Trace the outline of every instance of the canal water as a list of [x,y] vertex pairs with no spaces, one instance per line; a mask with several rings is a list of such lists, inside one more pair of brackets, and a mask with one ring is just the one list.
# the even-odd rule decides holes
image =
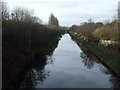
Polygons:
[[118,78],[111,73],[110,73],[108,69],[101,64],[100,62],[93,59],[90,59],[87,55],[87,54],[82,51],[81,47],[78,46],[71,38],[69,34],[64,34],[59,42],[57,47],[52,54],[53,55],[47,56],[46,57],[46,63],[43,64],[41,68],[41,66],[37,68],[34,67],[29,70],[26,75],[21,85],[21,87],[30,87],[30,86],[34,88],[115,88],[120,87]]

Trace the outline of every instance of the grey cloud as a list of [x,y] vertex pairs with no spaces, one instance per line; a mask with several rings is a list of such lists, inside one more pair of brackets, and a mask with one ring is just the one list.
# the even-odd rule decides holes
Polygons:
[[[37,10],[42,13],[43,16],[45,16],[46,12],[47,12],[48,15],[48,12],[52,11],[57,17],[58,14],[58,18],[59,20],[61,25],[67,25],[69,26],[73,24],[80,24],[80,23],[85,21],[90,18],[94,20],[95,21],[99,21],[99,20],[101,21],[106,19],[106,20],[111,18],[114,14],[115,13],[117,8],[117,3],[118,5],[117,1],[113,0],[106,0],[108,1],[104,0],[81,0],[73,1],[75,0],[71,1],[71,0],[68,2],[67,0],[67,2],[62,0],[57,2],[57,0],[55,1],[41,1],[25,2],[27,1],[22,2],[18,1],[19,2],[15,2],[13,3],[20,4],[24,3],[25,5],[28,4],[38,4],[42,5],[41,4],[48,8],[49,7],[50,7],[48,11],[45,7],[45,11],[44,12],[44,7],[42,11]],[[44,17],[43,18],[44,21],[46,17]]]

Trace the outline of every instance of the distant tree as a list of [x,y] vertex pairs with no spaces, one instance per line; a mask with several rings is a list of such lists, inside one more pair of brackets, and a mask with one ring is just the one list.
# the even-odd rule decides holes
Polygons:
[[43,23],[42,20],[35,16],[33,18],[34,23],[35,22],[37,22],[41,24]]
[[0,0],[0,20],[2,16],[2,9],[1,11],[2,7],[2,2]]
[[82,25],[76,26],[77,25],[72,25],[70,28],[70,30],[74,31],[83,36],[89,38],[89,40],[94,40],[95,39],[93,35],[93,32],[97,29],[102,27],[103,25],[103,23],[99,22],[94,23],[92,19],[88,20],[88,22],[84,22],[80,24]]
[[70,30],[74,31],[79,27],[76,25],[72,25],[70,28]]
[[116,22],[118,19],[117,13],[116,15],[115,13],[112,19],[112,22]]
[[87,23],[91,23],[95,22],[91,19],[86,20],[89,22]]
[[110,22],[110,20],[104,20],[103,23],[105,24],[109,24]]
[[9,13],[7,3],[1,0],[0,3],[0,7],[2,14],[2,20],[6,20],[9,19]]
[[58,19],[52,14],[51,14],[49,18],[48,25],[50,26],[54,26],[58,27],[59,25]]
[[118,20],[120,23],[120,0],[118,3]]
[[118,41],[118,34],[119,36],[118,29],[118,24],[116,22],[112,22],[112,23],[107,24],[100,28],[96,29],[93,33],[93,34],[96,38],[100,39],[109,40],[107,39],[112,40]]
[[22,20],[31,22],[35,20],[39,20],[37,18],[33,16],[34,14],[34,10],[29,10],[24,8],[18,7],[17,7],[12,11],[11,15],[12,19],[19,21],[17,20],[21,21],[19,20],[23,21]]

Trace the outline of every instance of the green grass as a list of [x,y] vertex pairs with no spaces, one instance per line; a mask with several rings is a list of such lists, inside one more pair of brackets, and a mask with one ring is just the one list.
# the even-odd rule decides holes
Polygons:
[[90,49],[95,55],[101,59],[103,59],[101,60],[109,66],[112,67],[112,68],[116,73],[120,75],[120,64],[119,66],[120,61],[117,59],[113,57],[112,56],[108,51],[103,50],[103,49],[98,47],[98,46],[91,42],[89,42],[80,37],[80,35],[72,33],[70,33],[73,38],[79,42],[83,43],[88,49],[89,47],[89,51]]

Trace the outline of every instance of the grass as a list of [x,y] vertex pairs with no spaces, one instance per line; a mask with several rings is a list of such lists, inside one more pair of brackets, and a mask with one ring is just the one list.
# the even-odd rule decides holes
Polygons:
[[89,42],[80,37],[80,35],[72,33],[70,33],[73,38],[78,41],[82,43],[90,50],[98,57],[106,64],[108,64],[106,65],[112,68],[113,71],[114,69],[114,72],[118,74],[120,77],[120,64],[119,66],[120,60],[119,62],[118,58],[114,58],[111,54],[112,53],[110,53],[104,49],[99,47],[97,47],[99,46],[91,42]]

